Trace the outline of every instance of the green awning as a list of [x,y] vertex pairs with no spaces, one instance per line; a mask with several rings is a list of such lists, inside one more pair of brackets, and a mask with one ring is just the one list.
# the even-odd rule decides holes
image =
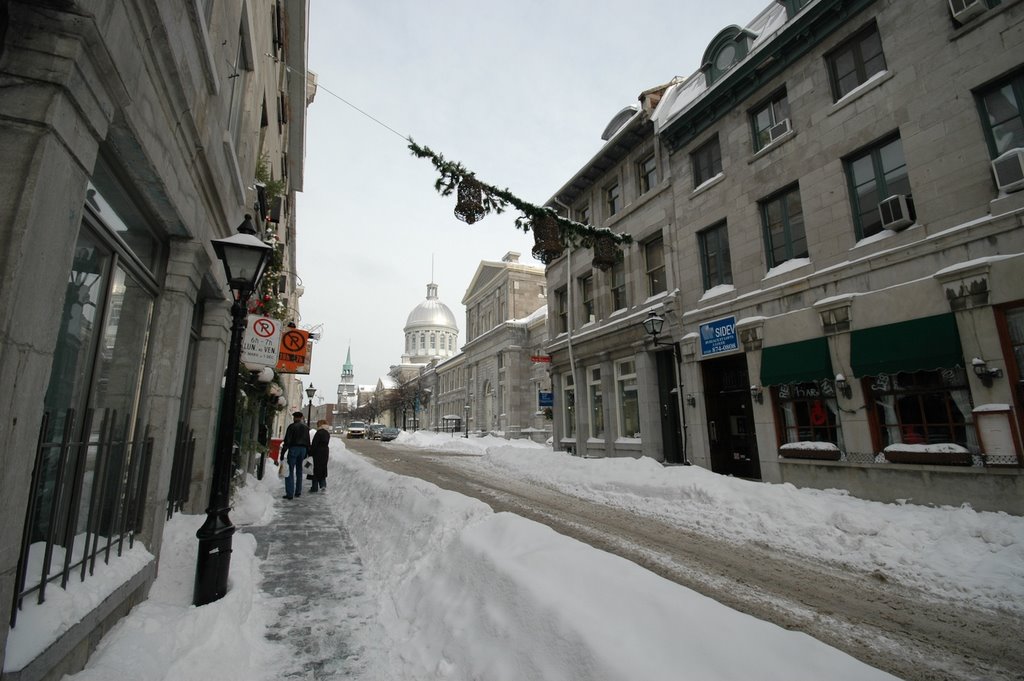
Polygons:
[[834,379],[827,340],[823,337],[811,339],[778,346],[766,347],[762,349],[761,382],[764,386]]
[[854,376],[869,376],[964,366],[963,354],[954,315],[947,313],[892,324],[856,330],[851,334],[851,366]]

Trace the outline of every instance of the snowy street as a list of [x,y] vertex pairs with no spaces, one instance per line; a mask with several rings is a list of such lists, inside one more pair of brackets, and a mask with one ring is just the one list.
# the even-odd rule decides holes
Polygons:
[[[168,525],[160,573],[150,597],[109,633],[76,681],[222,678],[227,679],[450,679],[454,681],[550,679],[876,679],[893,678],[807,635],[743,614],[621,558],[552,531],[548,527],[417,479],[384,472],[334,438],[327,493],[284,502],[278,479],[252,480],[241,492],[231,517],[237,525],[228,596],[200,609],[190,605],[198,517],[177,515]],[[837,495],[724,479],[696,469],[660,469],[661,478],[643,461],[588,461],[486,438],[445,442],[419,433],[378,448],[394,462],[414,457],[409,448],[444,448],[464,454],[449,470],[476,469],[517,489],[528,476],[547,478],[543,490],[574,485],[577,497],[600,497],[610,519],[628,505],[650,508],[671,498],[665,488],[674,487],[675,504],[703,514],[698,498],[747,506],[750,515],[727,532],[708,525],[703,534],[720,542],[760,523],[765,545],[782,544],[792,560],[835,563],[804,581],[812,582],[845,563],[851,585],[864,579],[864,593],[835,594],[838,604],[865,595],[877,586],[856,567],[867,560],[891,571],[890,592],[923,594],[909,575],[922,574],[934,584],[917,604],[952,600],[951,613],[971,606],[1020,630],[1024,519],[975,511],[875,504]],[[975,678],[1016,678],[1019,659],[1001,657],[1014,635],[1004,633],[1005,645],[993,640],[988,661],[976,661]],[[923,564],[970,563],[966,571],[938,584]],[[910,678],[943,678],[927,669],[917,650],[894,650],[909,660]],[[915,618],[899,608],[916,606],[913,599],[893,604],[891,615],[914,639]],[[787,615],[794,621],[843,619],[837,611]],[[661,525],[648,518],[652,536],[679,524],[665,511]],[[781,537],[783,520],[801,535],[817,524],[810,537]],[[828,522],[808,516],[808,504],[819,506]],[[823,557],[845,545],[847,561]],[[883,649],[891,634],[881,632],[873,644]],[[867,628],[847,631],[849,637],[872,636]],[[756,569],[751,571],[749,587],[758,591]],[[918,522],[936,529],[921,537]],[[946,679],[965,676],[950,666]],[[731,486],[732,501],[717,495]],[[684,491],[676,475],[690,477]],[[915,540],[916,551],[899,548]],[[902,513],[905,529],[893,522]],[[1001,592],[1003,611],[994,610]]]

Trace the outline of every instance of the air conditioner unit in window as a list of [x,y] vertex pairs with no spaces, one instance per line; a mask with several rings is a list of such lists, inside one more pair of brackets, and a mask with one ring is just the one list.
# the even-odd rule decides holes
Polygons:
[[1004,153],[992,161],[992,167],[999,190],[1005,192],[1013,192],[1024,188],[1024,148],[1014,148]]
[[769,128],[769,134],[770,142],[773,142],[791,131],[790,119],[787,118],[780,121],[773,126]]
[[960,23],[965,23],[974,17],[984,12],[987,7],[985,0],[949,0],[950,9],[955,20]]
[[897,194],[883,200],[878,207],[882,223],[882,227],[894,231],[899,231],[914,223],[912,198],[908,195]]

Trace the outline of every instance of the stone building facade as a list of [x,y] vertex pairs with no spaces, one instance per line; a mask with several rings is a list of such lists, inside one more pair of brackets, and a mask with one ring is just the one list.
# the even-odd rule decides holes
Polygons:
[[[310,100],[305,59],[307,12],[306,0],[189,0],[185,2],[7,0],[0,4],[0,137],[5,155],[0,170],[0,274],[5,300],[0,309],[0,374],[8,388],[0,406],[2,545],[8,548],[0,559],[0,659],[7,679],[55,679],[80,668],[102,633],[145,595],[155,575],[171,485],[183,485],[186,511],[205,509],[229,333],[230,292],[210,240],[230,236],[250,213],[262,238],[278,248],[287,270],[294,271],[294,192],[302,189],[306,104]],[[59,590],[65,569],[75,589],[84,537],[129,536],[155,558],[67,631],[54,632],[40,653],[3,661],[4,651],[20,650],[16,606],[52,608],[53,598],[37,606],[42,585]],[[262,158],[267,178],[284,184],[280,200],[268,206],[255,177]],[[177,470],[175,462],[189,429],[194,435],[193,469]],[[55,556],[74,555],[69,565],[55,557],[47,569],[27,571],[47,546]],[[286,297],[294,287],[294,275],[280,283]]]
[[481,261],[462,301],[466,308],[467,341],[456,356],[429,363],[415,379],[430,398],[419,421],[420,428],[477,434],[493,434],[509,438],[527,436],[542,440],[550,434],[550,424],[538,403],[538,392],[550,392],[546,358],[546,282],[542,268],[519,263],[519,253],[509,252],[499,261]]
[[[668,463],[692,462],[720,473],[813,487],[846,489],[863,498],[953,504],[1024,513],[1021,438],[1024,329],[1024,56],[1024,2],[975,2],[954,16],[949,2],[786,0],[772,3],[745,27],[728,27],[712,38],[694,74],[642,94],[640,105],[613,123],[606,145],[549,203],[576,217],[634,235],[619,272],[592,271],[589,251],[575,251],[548,266],[548,280],[554,296],[550,325],[556,404],[556,444],[591,454],[648,455]],[[657,345],[640,325],[651,312],[666,322]]]

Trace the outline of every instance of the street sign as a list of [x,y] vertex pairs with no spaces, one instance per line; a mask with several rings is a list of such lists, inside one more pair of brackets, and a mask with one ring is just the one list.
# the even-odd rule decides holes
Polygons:
[[553,393],[552,391],[538,391],[538,408],[552,407],[554,406]]
[[731,316],[700,325],[700,335],[702,356],[707,356],[738,349],[735,316]]
[[311,346],[309,342],[309,331],[295,328],[288,328],[281,334],[279,351],[276,364],[277,373],[309,374],[310,369],[311,353]]
[[281,325],[279,321],[268,317],[257,315],[247,315],[247,327],[243,337],[241,359],[243,363],[267,366],[275,366],[278,360]]
[[536,363],[550,363],[551,361],[550,356],[542,355],[532,355],[531,358],[531,362]]

